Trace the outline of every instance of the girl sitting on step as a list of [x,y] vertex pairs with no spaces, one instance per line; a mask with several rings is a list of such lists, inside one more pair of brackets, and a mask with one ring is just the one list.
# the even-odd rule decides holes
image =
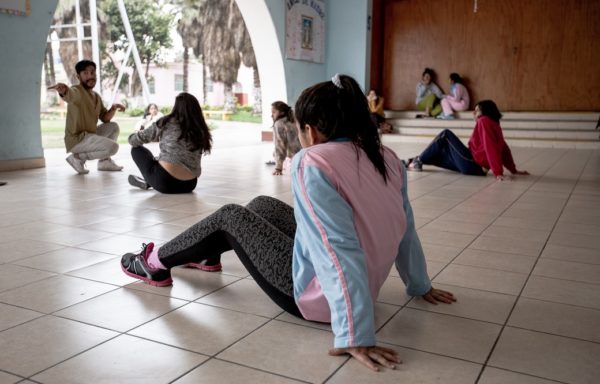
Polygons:
[[464,81],[460,75],[456,73],[450,73],[450,82],[451,86],[449,94],[443,96],[440,103],[442,107],[443,112],[435,117],[439,119],[454,119],[455,112],[468,110],[470,101],[468,91],[464,85]]
[[417,115],[416,118],[429,117],[437,117],[442,111],[442,107],[439,101],[443,98],[443,94],[439,87],[434,80],[435,74],[433,70],[429,68],[424,69],[421,80],[417,83],[416,90],[416,97],[415,102],[417,110],[422,111],[426,113]]

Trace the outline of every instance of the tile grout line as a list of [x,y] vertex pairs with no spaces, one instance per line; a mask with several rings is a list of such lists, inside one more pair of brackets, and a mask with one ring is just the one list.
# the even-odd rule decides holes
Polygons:
[[[488,365],[490,359],[504,331],[517,304],[522,296],[522,294],[543,252],[546,247],[551,236],[571,196],[591,156],[591,153],[586,160],[584,165],[579,173],[578,177],[571,188],[568,199],[564,203],[560,214],[557,218],[550,233],[535,262],[516,299],[511,308],[507,317],[490,350],[474,384],[478,384],[485,369]],[[570,151],[566,151],[544,175],[545,176],[563,157],[567,155]],[[528,190],[543,178],[542,175]]]
[[[461,249],[458,254],[449,261],[446,264],[436,275],[438,275],[459,256],[471,244],[490,226],[495,222],[500,215],[508,209],[525,193],[531,189],[538,181],[535,181],[526,189],[517,196],[515,198],[512,203],[499,213],[494,220],[487,225],[470,243],[463,247],[456,247]],[[466,201],[474,195],[481,192],[496,184],[493,182],[491,182],[472,193],[462,200],[451,206],[431,221],[434,221]],[[416,298],[412,297],[406,302],[385,322],[375,331],[381,330],[384,326],[390,322],[392,318],[398,314],[402,309],[407,308],[413,308],[406,306]],[[462,179],[460,177],[458,178],[422,195],[415,199],[416,200],[423,197],[428,195],[442,187],[453,184],[458,182]],[[541,155],[543,153],[539,151],[539,153],[532,157],[530,160]],[[462,359],[443,355],[439,354],[439,355],[455,359],[464,360]],[[417,350],[419,349],[409,348],[418,351],[428,353],[432,352]],[[326,381],[333,377],[333,374],[332,374]],[[485,366],[485,362],[482,366],[482,371]],[[480,374],[476,380],[476,384],[479,379]],[[401,348],[408,348],[403,346],[399,345]],[[449,316],[457,317],[458,316],[448,315]],[[542,178],[539,176],[538,180]],[[493,324],[498,325],[497,322]],[[347,362],[343,364],[344,366]],[[555,164],[558,162],[557,160]],[[340,367],[338,370],[342,368]]]
[[[187,303],[157,317],[147,321],[124,332],[114,330],[97,325],[90,324],[77,320],[66,318],[53,314],[46,314],[46,316],[50,316],[60,318],[77,322],[85,325],[92,326],[117,333],[116,335],[95,345],[85,349],[42,370],[31,375],[28,375],[27,380],[34,376],[42,373],[67,361],[75,358],[91,350],[117,338],[123,336],[127,336],[145,340],[188,352],[205,356],[207,355],[164,343],[159,341],[147,339],[139,336],[128,334],[128,332],[139,327],[166,315],[167,314],[185,306],[194,303],[189,301]],[[113,290],[112,292],[117,290]]]
[[[458,248],[462,248],[458,254],[448,261],[444,267],[437,273],[435,277],[439,275],[451,264],[481,236],[483,232],[489,228],[500,216],[514,205],[516,201],[533,187],[543,176],[542,175],[528,187],[521,192],[518,196],[515,196],[514,200],[509,204],[501,211],[497,214],[495,219],[483,228],[481,232],[477,235],[467,244],[463,247],[456,247]],[[496,185],[494,181],[484,187],[477,192],[480,192],[495,185]],[[448,212],[452,209],[464,202],[468,200],[472,195],[466,198],[466,199],[447,210],[442,215]],[[545,172],[547,173],[553,166],[559,162],[558,160]],[[533,158],[540,156],[542,152],[539,152],[538,154],[532,157]],[[563,156],[568,152],[566,150]],[[548,237],[551,235],[549,233]]]
[[[476,239],[500,217],[502,213],[507,211],[510,207],[514,205],[517,200],[531,189],[538,181],[542,179],[545,174],[560,161],[560,157],[559,159],[555,161],[553,165],[547,168],[547,169],[543,175],[539,177],[513,199],[513,201],[509,204],[503,210],[499,212],[495,219],[488,224],[473,240],[463,247],[460,252],[449,261],[436,275],[437,276],[441,274],[445,269],[469,247]],[[481,192],[490,187],[496,185],[493,182],[488,184],[476,192],[470,195],[462,201],[451,207],[442,213],[438,218],[445,214],[457,206],[465,202],[471,197],[477,193]],[[482,368],[475,382],[477,384],[491,354],[491,352],[486,361],[482,364]],[[528,160],[530,161],[535,158],[542,155],[544,151],[541,151]],[[493,350],[498,340],[498,338],[493,345],[491,351]],[[565,151],[561,157],[563,157],[570,151]],[[516,298],[514,306],[518,300],[518,295]],[[557,222],[560,215],[556,218],[556,222]],[[502,332],[503,326],[501,329],[499,336]],[[457,182],[461,179],[458,179],[453,182]],[[506,321],[507,321],[511,314],[509,314]],[[403,306],[398,312],[404,308]],[[535,266],[535,264],[532,268],[532,271]],[[409,302],[415,298],[413,297]],[[567,199],[564,204],[566,205]],[[525,284],[524,284],[522,289],[524,288]],[[549,237],[551,233],[547,236]],[[541,250],[540,253],[541,256]]]
[[[399,311],[408,306],[409,303],[412,302],[412,298],[405,303],[398,309],[396,311],[392,316],[392,317],[396,315]],[[188,302],[182,306],[186,306],[190,304],[191,303],[195,303],[195,301],[190,301],[185,299],[181,299]],[[428,195],[435,192],[435,191],[439,189],[435,189],[421,196],[420,197]],[[150,321],[156,320],[161,317],[166,315],[172,311],[169,312],[164,314],[158,317],[151,320]],[[459,181],[459,179],[457,179],[445,185],[447,185],[452,184]],[[468,200],[473,194],[477,193],[478,192],[474,192],[474,193],[468,196],[463,202]],[[285,322],[285,320],[279,320],[275,318],[271,318],[271,320]],[[221,309],[230,310],[232,309],[230,309],[216,306],[214,306]],[[154,294],[153,292],[149,292],[141,290],[139,290],[139,291],[147,293]],[[247,336],[245,336],[236,341],[238,342],[244,339]],[[211,292],[211,293],[215,292],[220,289],[225,288],[223,287],[220,288]],[[170,296],[165,296],[156,294],[154,295],[161,296],[171,298]],[[118,286],[118,288],[123,288],[127,289],[129,288],[125,288],[125,286]],[[210,304],[198,303],[196,304],[200,304],[210,306]],[[536,259],[540,259],[541,252],[540,251],[540,255],[538,255]],[[490,185],[483,187],[482,190],[488,187]],[[301,324],[297,324],[293,323],[293,324],[303,326],[305,326]],[[176,308],[175,310],[182,308],[183,307],[178,307],[180,308]],[[246,312],[238,311],[245,314],[246,314]],[[165,224],[163,223],[157,223],[157,225],[161,224]],[[162,209],[161,207],[160,210],[164,210],[164,206]],[[104,199],[106,197],[101,197],[101,199]],[[341,366],[337,368],[339,369],[338,370],[342,367]],[[497,219],[497,218],[493,220],[496,221]],[[428,352],[424,351],[424,352],[429,353],[431,352]],[[342,366],[347,363],[345,362]],[[202,363],[197,366],[204,364]],[[254,368],[250,367],[250,368],[255,369],[257,368]],[[576,182],[575,186],[575,188],[577,184]],[[531,187],[527,189],[528,191]],[[572,193],[570,196],[571,196],[574,194]],[[204,296],[200,296],[202,297],[206,296],[205,294]],[[51,314],[53,316],[57,316],[55,315]],[[68,319],[74,321],[76,320]],[[220,360],[216,358],[214,358],[217,360]],[[270,323],[270,321],[266,322],[269,323]],[[537,299],[533,299],[531,300],[535,300]],[[7,305],[11,305],[13,304],[9,304]],[[121,334],[125,334],[127,333],[123,333]],[[451,263],[452,261],[448,262]],[[210,294],[209,292],[207,295]],[[155,208],[158,209],[160,209],[159,208]],[[515,203],[514,201],[513,204]],[[555,225],[556,227],[556,222]],[[454,260],[456,257],[453,259]],[[81,278],[84,279],[86,278]],[[114,291],[109,291],[112,292]],[[388,321],[389,323],[389,318]],[[319,328],[314,328],[317,329]],[[131,336],[133,335],[128,335]],[[405,348],[407,347],[402,347]],[[211,359],[207,360],[208,361]],[[222,360],[225,361],[227,360]],[[534,375],[529,375],[532,376]],[[569,201],[568,199],[567,201]],[[69,276],[68,274],[67,276]],[[92,281],[94,281],[93,279]],[[237,281],[239,281],[238,279]],[[109,293],[108,291],[107,293]],[[97,295],[96,297],[98,297]],[[59,317],[58,315],[57,317]],[[145,322],[144,324],[146,324]],[[133,329],[135,329],[134,327]],[[381,329],[380,327],[379,329]],[[168,345],[167,343],[166,345]],[[269,373],[271,373],[270,371]],[[294,380],[296,380],[295,378]],[[439,219],[439,216],[438,217]],[[464,252],[464,249],[463,250]],[[535,265],[534,266],[535,268]],[[337,373],[337,370],[336,371]]]
[[[234,345],[240,342],[252,334],[263,328],[274,321],[279,321],[275,318],[267,318],[267,321],[248,333],[232,342],[232,343],[219,350],[215,353],[211,355],[201,354],[210,357],[206,360],[193,369],[195,369],[213,359],[235,364],[248,368],[287,378],[298,381],[298,379],[288,377],[284,375],[278,374],[273,372],[267,371],[224,359],[222,358],[217,358],[217,356],[225,351]],[[162,342],[154,340],[148,339],[144,337],[133,335],[129,336],[141,338],[149,341],[156,342],[161,344],[195,353],[199,353],[184,348],[175,346]],[[275,316],[280,316],[280,315],[286,311],[282,311]],[[305,382],[307,381],[300,380],[300,382]],[[184,376],[185,374],[181,376],[180,377]]]

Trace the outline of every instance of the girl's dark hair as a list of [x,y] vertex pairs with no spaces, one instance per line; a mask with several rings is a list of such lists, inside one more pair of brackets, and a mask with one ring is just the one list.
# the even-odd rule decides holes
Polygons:
[[154,103],[149,103],[144,112],[143,118],[146,118],[150,113],[150,109],[153,105],[157,110],[159,110],[158,105]]
[[462,77],[457,73],[451,73],[450,76],[451,81],[458,84],[463,84],[464,81]]
[[368,96],[372,90],[374,93],[377,101],[380,97],[378,91],[373,88],[368,91],[370,92],[367,92],[365,96]]
[[422,74],[422,78],[425,74],[429,74],[432,80],[433,80],[435,76],[435,72],[431,69],[429,68],[425,68]]
[[293,123],[294,122],[295,122],[294,114],[292,108],[284,102],[282,101],[276,101],[271,104],[272,107],[283,114],[283,115],[278,116],[276,120],[278,120],[284,117],[289,121]]
[[373,121],[370,114],[367,99],[357,82],[351,76],[339,75],[339,86],[330,81],[319,83],[304,90],[295,104],[295,114],[300,128],[303,132],[307,125],[316,128],[328,141],[340,138],[349,138],[357,149],[361,148],[366,154],[369,159],[387,183],[387,171],[377,127]]
[[502,115],[494,101],[490,100],[481,100],[476,105],[479,109],[482,115],[486,116],[495,121],[499,122],[502,117]]
[[180,126],[181,134],[178,140],[185,140],[188,144],[189,150],[194,151],[200,149],[205,153],[210,153],[212,145],[212,138],[205,120],[198,100],[193,95],[183,92],[177,96],[171,113],[158,120],[156,124],[161,131],[165,128],[166,124],[172,121]]

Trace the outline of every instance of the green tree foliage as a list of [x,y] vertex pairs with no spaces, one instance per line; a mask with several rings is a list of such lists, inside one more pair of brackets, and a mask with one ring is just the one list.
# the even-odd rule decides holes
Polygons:
[[[203,0],[178,0],[176,4],[180,13],[180,17],[177,23],[177,31],[182,39],[183,51],[183,90],[187,93],[189,82],[189,51],[191,49],[197,58],[202,57],[203,53],[202,41],[201,37],[203,33],[199,18],[200,9],[205,1]],[[203,64],[203,100],[207,99],[206,74],[206,69]]]
[[[168,0],[125,0],[124,2],[142,63],[146,66],[145,73],[147,79],[150,63],[163,64],[163,52],[173,46],[169,31],[174,27],[174,15],[162,9]],[[117,0],[97,0],[97,8],[101,61],[99,65],[103,80],[114,84],[120,65],[120,60],[116,57],[116,53],[125,51],[129,45],[118,6]],[[77,45],[75,41],[60,42],[59,53],[70,82],[76,82],[74,66],[78,60],[77,53]],[[75,24],[75,0],[60,0],[54,15],[53,25]],[[75,28],[61,28],[56,30],[59,38],[73,38],[77,35]],[[88,1],[81,1],[81,17],[84,22],[88,22],[90,15]],[[92,50],[90,41],[83,41],[83,57],[91,58]],[[139,93],[141,87],[136,74],[133,78],[134,93]]]
[[[124,2],[142,64],[145,65],[145,77],[148,78],[149,67],[151,63],[159,65],[164,64],[164,52],[173,46],[170,31],[174,26],[174,15],[162,10],[163,2],[150,0],[128,0]],[[105,0],[99,3],[107,20],[116,20],[106,24],[107,34],[109,42],[106,47],[109,55],[120,51],[125,52],[130,44],[120,14],[117,0]],[[134,75],[134,93],[138,93],[140,86],[139,82]]]
[[[209,68],[212,80],[224,82],[227,102],[225,108],[235,110],[235,100],[232,94],[232,86],[236,81],[240,63],[253,68],[256,94],[255,107],[260,108],[260,84],[254,52],[243,18],[234,0],[125,0],[124,2],[142,63],[145,65],[145,78],[149,78],[148,73],[150,64],[163,65],[165,51],[174,46],[169,33],[175,26],[182,39],[183,45],[186,53],[193,52],[194,56],[201,59],[204,68]],[[101,63],[97,63],[100,67],[103,80],[112,86],[116,78],[121,62],[119,54],[126,51],[129,44],[119,10],[117,0],[98,0],[98,21],[100,40]],[[77,59],[76,42],[61,42],[60,55],[71,81],[75,81],[74,66]],[[75,0],[60,0],[54,19],[54,24],[70,24],[75,22]],[[75,29],[57,29],[60,37],[71,38],[75,36]],[[141,88],[137,74],[132,75],[133,94],[140,94]],[[89,20],[89,8],[87,2],[83,0],[81,10],[83,21]],[[91,57],[91,43],[83,42],[84,57]],[[184,82],[187,86],[187,63],[190,55],[184,54]],[[174,16],[179,15],[177,24]]]

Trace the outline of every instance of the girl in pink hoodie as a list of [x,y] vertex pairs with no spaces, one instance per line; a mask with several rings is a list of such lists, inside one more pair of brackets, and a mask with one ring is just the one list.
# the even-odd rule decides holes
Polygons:
[[441,101],[441,105],[444,112],[437,116],[438,119],[454,119],[454,112],[468,110],[470,101],[468,92],[466,88],[463,84],[463,80],[460,75],[456,73],[452,73],[450,76],[450,80],[451,86],[449,95],[444,95]]

